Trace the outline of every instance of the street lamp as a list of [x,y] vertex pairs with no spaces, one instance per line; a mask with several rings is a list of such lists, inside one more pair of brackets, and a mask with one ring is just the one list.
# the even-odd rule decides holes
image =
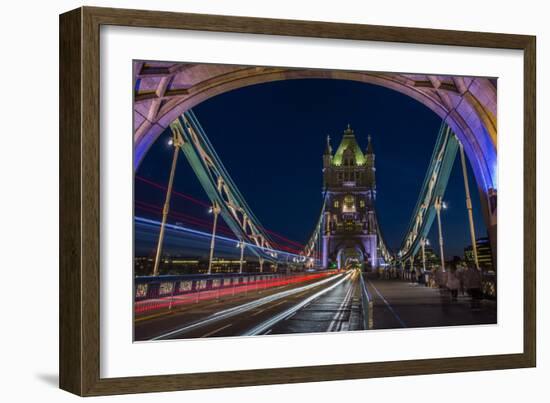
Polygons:
[[472,245],[472,249],[474,260],[475,265],[477,270],[480,270],[478,255],[476,240],[475,229],[473,217],[473,211],[471,199],[470,194],[469,183],[467,173],[466,162],[464,152],[464,148],[461,142],[459,142],[459,146],[463,175],[465,190],[466,201],[466,205],[469,222],[469,226],[470,234]]
[[170,203],[175,173],[179,152],[179,147],[183,144],[183,140],[178,130],[172,130],[172,136],[169,141],[169,145],[174,147],[170,174],[162,214],[162,219],[160,227],[159,235],[153,271],[153,276],[158,276],[162,251],[163,242],[164,238],[166,221],[169,213]]
[[447,204],[442,201],[442,197],[440,195],[435,201],[434,205],[436,212],[438,224],[439,242],[440,249],[441,267],[443,272],[445,272],[445,265],[444,250],[442,230],[441,219],[441,209],[447,209]]
[[245,244],[243,240],[240,240],[235,247],[240,248],[240,266],[239,273],[241,274],[243,271],[243,261]]
[[209,213],[213,213],[214,215],[212,234],[211,242],[210,247],[209,263],[208,268],[208,273],[206,274],[211,274],[212,270],[212,263],[215,244],[216,231],[218,215],[220,214],[221,210],[221,209],[217,203],[218,202],[214,202],[213,206],[209,209]]
[[429,240],[426,238],[422,238],[420,242],[421,246],[422,258],[422,262],[423,272],[427,271],[426,270],[426,266],[425,247],[427,245],[429,245]]

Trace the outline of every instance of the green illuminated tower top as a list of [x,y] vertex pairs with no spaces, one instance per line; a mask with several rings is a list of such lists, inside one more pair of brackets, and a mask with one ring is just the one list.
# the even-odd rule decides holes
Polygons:
[[368,145],[364,154],[356,139],[354,131],[349,124],[345,130],[341,141],[333,156],[330,142],[330,137],[328,137],[325,152],[323,156],[324,186],[325,190],[337,188],[349,187],[359,188],[362,190],[375,190],[375,169],[374,164],[375,158],[371,136],[368,136]]

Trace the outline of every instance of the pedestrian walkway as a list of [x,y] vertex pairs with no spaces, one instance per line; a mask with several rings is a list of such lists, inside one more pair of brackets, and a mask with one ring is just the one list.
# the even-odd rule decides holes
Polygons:
[[379,329],[445,326],[462,325],[497,324],[497,316],[496,301],[488,300],[483,300],[479,308],[473,311],[470,307],[470,297],[459,294],[458,301],[452,303],[446,294],[442,297],[439,290],[422,285],[414,284],[401,280],[367,279],[367,287],[374,299],[374,328]]

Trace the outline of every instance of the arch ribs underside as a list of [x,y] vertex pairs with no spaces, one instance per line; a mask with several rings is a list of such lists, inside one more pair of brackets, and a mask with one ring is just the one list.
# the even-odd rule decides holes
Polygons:
[[[315,78],[349,80],[378,85],[403,93],[428,107],[448,123],[460,140],[473,168],[478,186],[484,195],[497,189],[496,159],[497,145],[497,102],[496,79],[422,74],[387,73],[354,71],[307,69],[279,67],[200,64],[165,62],[134,61],[134,124],[135,170],[153,142],[171,123],[187,110],[207,99],[225,92],[250,85],[281,80]],[[492,215],[485,211],[487,220]]]

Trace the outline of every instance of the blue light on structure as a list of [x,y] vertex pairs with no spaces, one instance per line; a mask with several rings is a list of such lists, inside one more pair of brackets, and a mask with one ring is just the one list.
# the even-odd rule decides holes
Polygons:
[[[291,253],[268,248],[262,248],[256,245],[247,242],[243,242],[245,246],[255,249],[268,254],[273,257],[277,257],[278,252],[279,253],[285,256],[296,256],[303,259],[303,256],[296,254]],[[200,236],[201,237],[210,238],[212,234],[177,225],[166,223],[166,228],[176,231],[188,233]],[[159,228],[161,224],[160,221],[135,216],[135,221],[139,223],[154,226]],[[216,239],[233,243],[236,242],[242,242],[235,239],[230,238],[218,235],[215,236]]]
[[498,174],[497,151],[489,135],[483,126],[478,126],[476,133],[476,139],[477,143],[476,147],[472,146],[463,136],[459,136],[475,176],[478,186],[486,193],[491,189],[498,189]]
[[[481,141],[483,142],[482,145],[484,149],[483,154],[489,170],[491,176],[491,180],[492,186],[489,186],[494,189],[498,189],[498,170],[497,151],[494,145],[491,140],[490,136],[484,127],[482,127],[483,135],[479,136]],[[489,190],[488,188],[484,190]]]

